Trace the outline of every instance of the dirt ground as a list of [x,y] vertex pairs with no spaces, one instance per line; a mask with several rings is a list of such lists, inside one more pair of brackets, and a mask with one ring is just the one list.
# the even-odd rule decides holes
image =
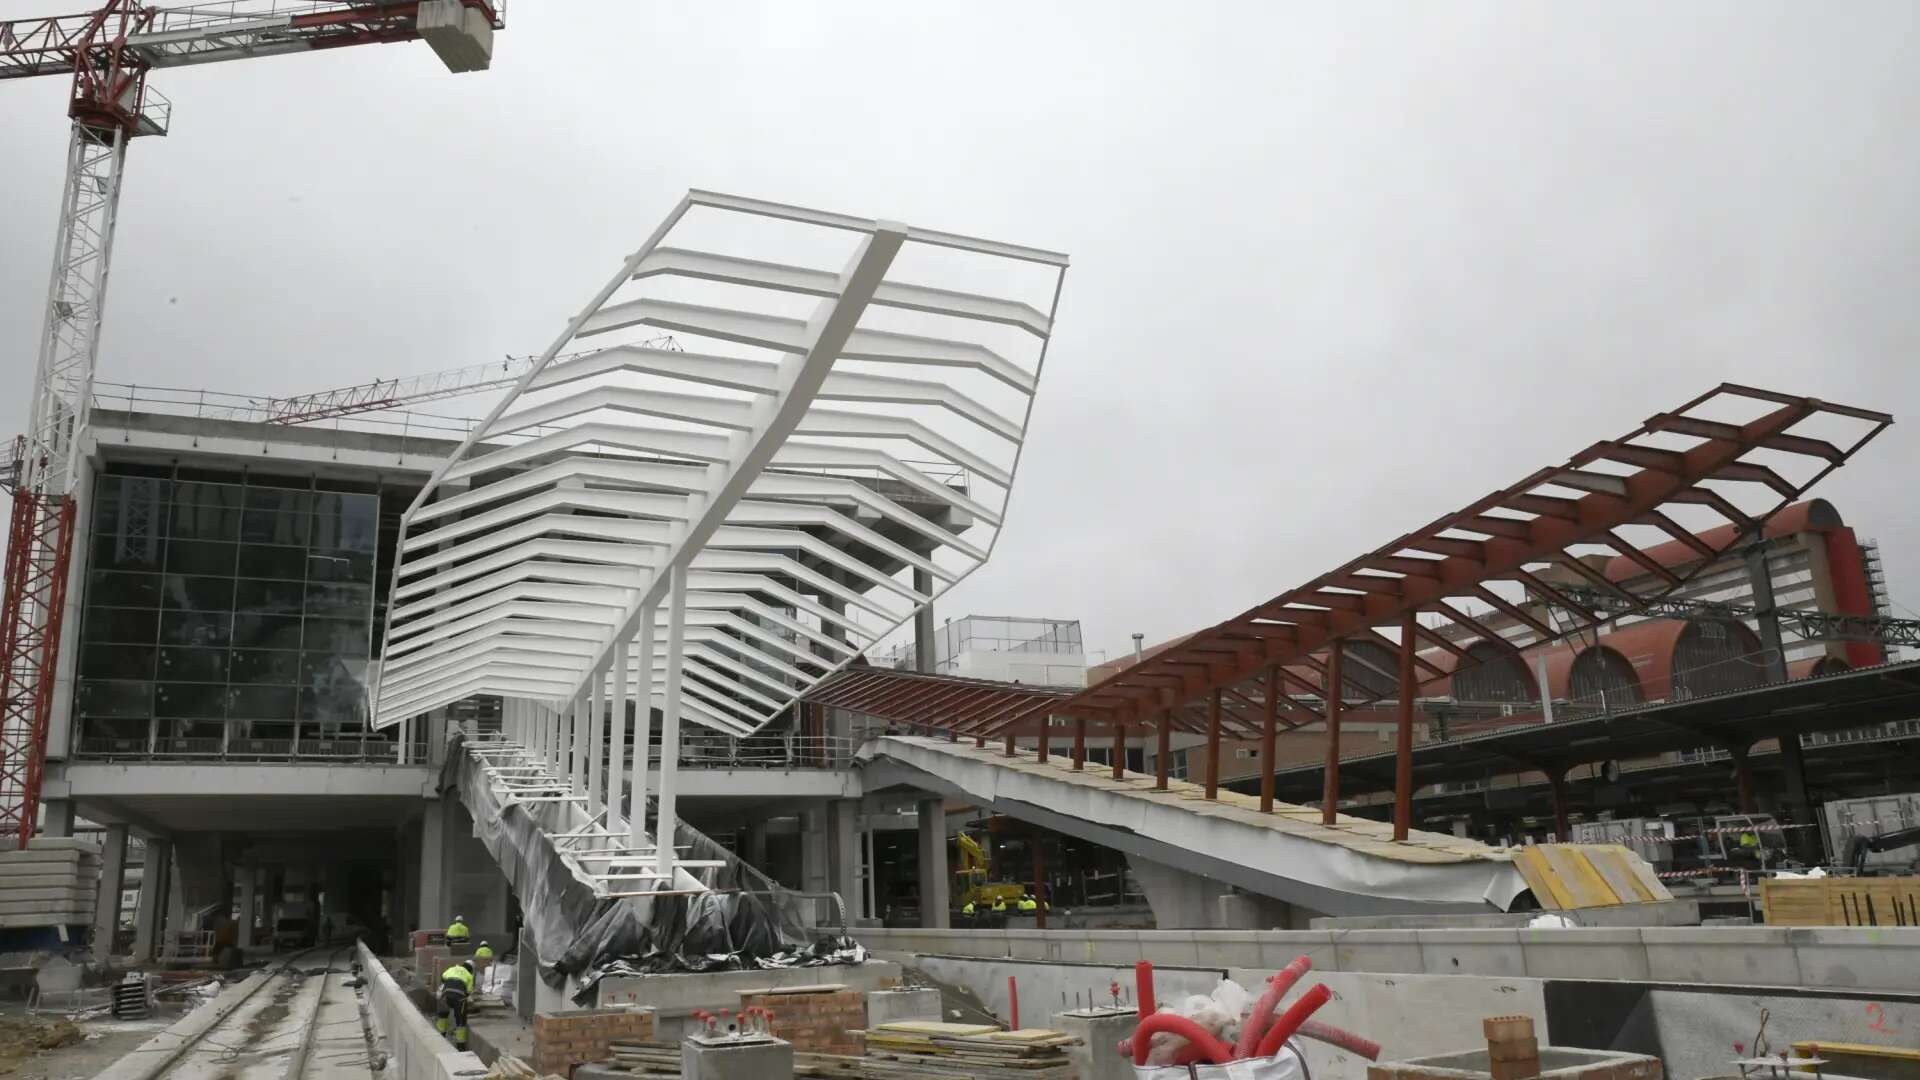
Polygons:
[[171,1020],[124,1022],[105,1017],[70,1025],[56,1017],[28,1016],[21,1005],[0,1006],[0,1076],[8,1080],[87,1080],[164,1029]]

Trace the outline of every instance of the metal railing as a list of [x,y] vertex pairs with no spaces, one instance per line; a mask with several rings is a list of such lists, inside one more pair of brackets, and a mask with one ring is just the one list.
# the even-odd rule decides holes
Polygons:
[[[151,740],[87,737],[80,739],[76,758],[100,761],[149,761],[316,762],[351,764],[398,764],[401,743],[378,737],[347,737],[297,740],[211,737],[159,737]],[[424,763],[428,751],[425,740],[414,740],[408,760]]]
[[[858,740],[835,736],[807,736],[778,733],[740,737],[711,733],[683,733],[677,764],[682,769],[810,769],[835,770],[849,768],[860,744]],[[659,743],[652,743],[648,749],[649,768],[657,768],[661,759]],[[623,761],[629,768],[633,760],[633,749],[629,746]]]

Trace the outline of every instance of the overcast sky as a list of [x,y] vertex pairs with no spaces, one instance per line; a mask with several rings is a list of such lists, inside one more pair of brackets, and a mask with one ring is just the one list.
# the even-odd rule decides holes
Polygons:
[[[1136,629],[1153,641],[1216,621],[1727,379],[1891,410],[1903,421],[1818,489],[1886,553],[1896,599],[1920,597],[1920,517],[1909,470],[1920,444],[1920,209],[1919,6],[1911,3],[989,4],[940,5],[513,0],[490,72],[454,76],[419,42],[157,72],[153,83],[174,101],[173,135],[131,148],[100,369],[101,379],[278,395],[539,350],[688,187],[705,187],[1062,250],[1073,257],[1009,526],[991,563],[953,593],[941,611],[1081,618],[1090,649],[1118,655]],[[65,79],[0,84],[0,348],[9,385],[0,420],[23,427],[63,169]],[[0,16],[84,7],[0,0]]]

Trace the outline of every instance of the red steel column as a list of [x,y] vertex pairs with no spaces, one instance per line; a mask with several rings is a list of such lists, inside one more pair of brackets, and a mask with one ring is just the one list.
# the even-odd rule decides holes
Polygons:
[[1403,622],[1399,658],[1399,693],[1397,717],[1394,821],[1393,840],[1405,841],[1409,836],[1412,814],[1413,774],[1413,711],[1416,688],[1415,663],[1416,633],[1416,615],[1410,612]]
[[1343,683],[1343,643],[1336,641],[1332,644],[1327,661],[1325,699],[1327,731],[1327,745],[1323,793],[1322,820],[1324,825],[1332,825],[1335,820],[1339,798],[1340,718],[1342,707]]
[[1050,738],[1051,716],[1041,716],[1038,722],[1039,732],[1036,747],[1036,760],[1041,763],[1047,763],[1050,758]]
[[1170,768],[1170,744],[1171,710],[1160,714],[1156,737],[1155,790],[1167,790],[1169,786]]
[[1004,752],[1005,756],[1010,758],[1015,756],[1016,749],[1014,732],[1010,729],[1006,734],[1004,738]]
[[1215,688],[1210,696],[1209,705],[1206,760],[1205,799],[1216,800],[1219,787],[1221,723],[1221,689]]
[[1272,812],[1275,794],[1276,750],[1276,733],[1280,675],[1279,666],[1275,665],[1268,669],[1267,678],[1266,708],[1260,756],[1261,767],[1260,808],[1262,813]]
[[1734,764],[1740,812],[1744,814],[1753,814],[1757,812],[1753,775],[1749,756],[1751,747],[1730,747],[1727,750]]
[[1124,722],[1115,720],[1113,728],[1113,742],[1111,767],[1112,771],[1112,778],[1117,781],[1122,779],[1125,765],[1126,741],[1126,726]]
[[1567,843],[1571,841],[1569,797],[1565,771],[1549,772],[1548,776],[1551,786],[1555,822],[1556,842]]
[[1074,733],[1072,753],[1072,767],[1074,771],[1083,771],[1086,757],[1086,745],[1087,721],[1084,715],[1074,717]]

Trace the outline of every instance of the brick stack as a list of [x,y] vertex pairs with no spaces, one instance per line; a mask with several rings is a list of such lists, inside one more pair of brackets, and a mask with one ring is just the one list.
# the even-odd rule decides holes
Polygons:
[[866,994],[839,984],[778,988],[741,992],[740,1009],[761,1008],[772,1012],[771,1034],[791,1043],[796,1052],[859,1057],[864,1052],[864,1042],[857,1033],[867,1026]]
[[537,1074],[571,1077],[576,1066],[586,1063],[607,1061],[612,1058],[611,1046],[616,1043],[641,1043],[651,1041],[654,1031],[654,1019],[652,1011],[635,1009],[601,1009],[536,1014],[533,1019],[534,1048],[532,1065]]
[[439,986],[441,974],[449,965],[449,952],[445,945],[416,945],[414,952],[414,971],[422,986],[436,992]]

